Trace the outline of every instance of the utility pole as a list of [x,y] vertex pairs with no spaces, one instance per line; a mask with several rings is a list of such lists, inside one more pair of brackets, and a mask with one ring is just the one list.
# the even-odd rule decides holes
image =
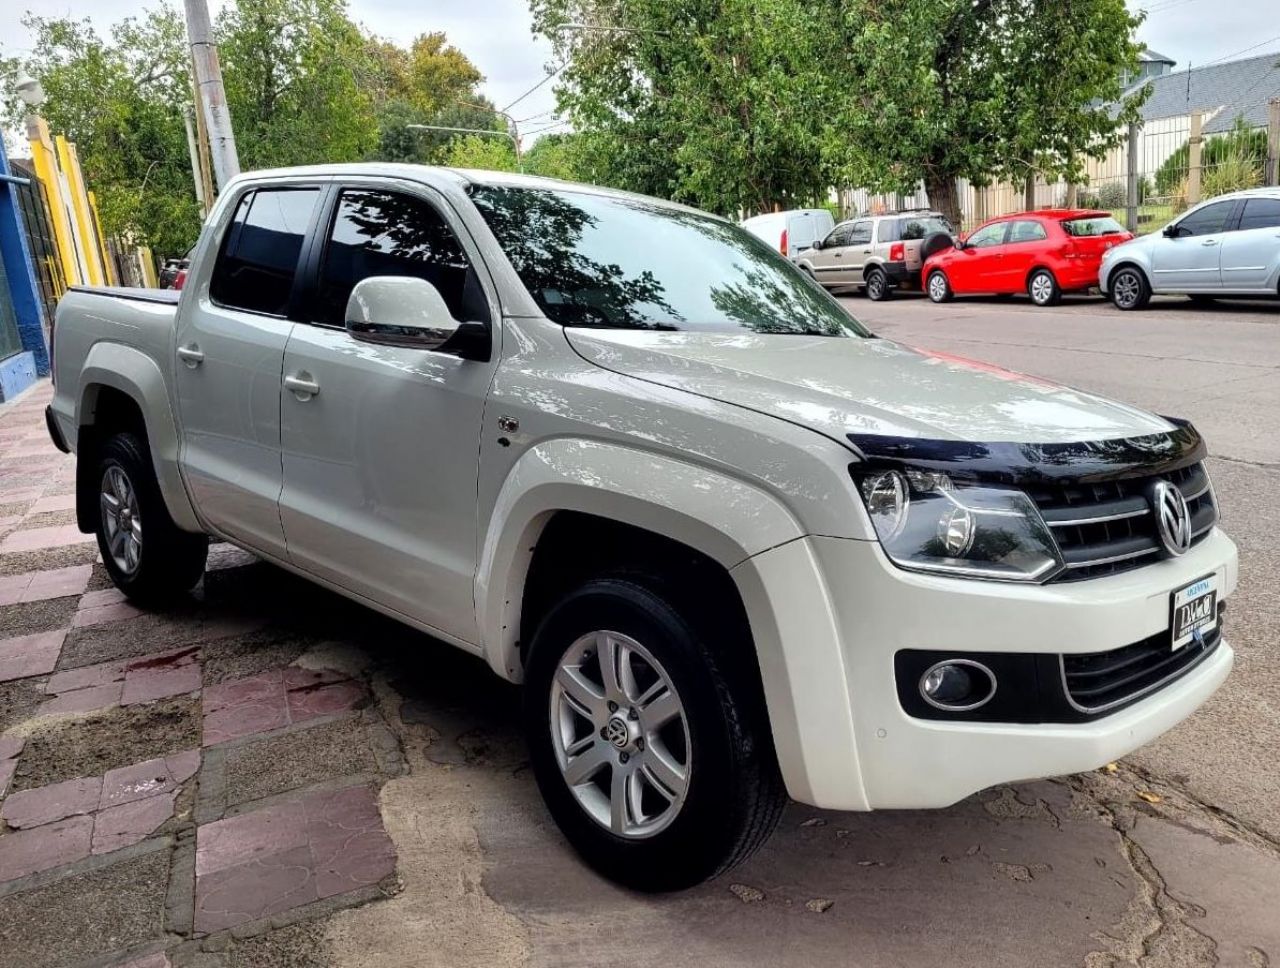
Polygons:
[[1134,121],[1128,127],[1126,177],[1126,227],[1130,233],[1137,234],[1139,226],[1139,139],[1142,128],[1138,122]]
[[211,25],[206,0],[184,0],[189,41],[195,69],[199,104],[206,122],[214,171],[218,189],[222,190],[228,181],[240,172],[237,151],[218,58],[217,49],[213,41]]

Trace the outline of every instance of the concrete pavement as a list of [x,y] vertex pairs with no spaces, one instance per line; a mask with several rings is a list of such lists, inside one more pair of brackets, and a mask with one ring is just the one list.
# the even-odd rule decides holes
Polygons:
[[[69,530],[70,463],[41,441],[40,390],[0,413],[0,780],[0,954],[0,966],[371,966],[922,965],[1268,965],[1280,952],[1280,797],[1274,768],[1280,748],[1280,697],[1270,683],[1280,624],[1271,600],[1277,510],[1277,314],[1272,309],[1189,314],[1178,308],[1125,317],[1096,302],[1046,312],[1015,301],[943,305],[903,298],[878,306],[861,299],[849,305],[884,335],[1021,368],[1194,419],[1212,441],[1214,483],[1243,556],[1243,581],[1226,629],[1241,658],[1235,676],[1213,702],[1174,733],[1107,772],[996,788],[942,811],[832,814],[792,805],[770,844],[729,876],[676,896],[642,897],[603,883],[572,856],[538,800],[518,728],[519,693],[475,660],[223,546],[216,549],[211,572],[189,602],[146,613],[113,598],[94,549]],[[140,808],[103,799],[135,773],[144,779]],[[12,846],[32,833],[59,847],[59,855]],[[354,833],[349,852],[329,849],[333,823]]]

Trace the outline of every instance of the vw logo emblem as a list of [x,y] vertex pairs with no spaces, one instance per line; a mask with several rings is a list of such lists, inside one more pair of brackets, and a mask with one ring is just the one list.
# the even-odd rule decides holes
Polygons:
[[606,724],[605,739],[619,749],[624,749],[630,744],[630,732],[625,721],[615,716]]
[[1158,480],[1152,487],[1149,500],[1155,517],[1157,534],[1164,549],[1169,556],[1180,556],[1190,548],[1192,537],[1190,515],[1185,499],[1179,488],[1164,480]]

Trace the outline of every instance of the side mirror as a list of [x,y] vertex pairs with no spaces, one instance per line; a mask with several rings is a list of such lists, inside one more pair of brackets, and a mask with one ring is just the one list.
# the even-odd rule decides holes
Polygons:
[[823,239],[816,239],[810,247],[814,250],[821,250],[823,247]]
[[462,326],[452,315],[436,287],[427,281],[413,277],[379,276],[364,279],[354,287],[346,308],[346,330],[356,340],[367,343],[413,349],[439,350]]
[[1170,224],[1165,227],[1162,232],[1163,235],[1168,238],[1175,238],[1179,237],[1179,227],[1175,224]]
[[962,238],[957,237],[954,241],[953,245],[955,249],[960,250],[964,250],[967,246],[967,242]]

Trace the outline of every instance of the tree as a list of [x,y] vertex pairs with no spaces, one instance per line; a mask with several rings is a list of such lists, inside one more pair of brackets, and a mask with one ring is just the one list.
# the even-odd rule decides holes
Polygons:
[[[822,93],[829,89],[826,65],[813,58],[816,36],[827,29],[826,4],[820,0],[687,0],[678,4],[651,0],[532,0],[535,28],[549,37],[565,64],[557,90],[561,111],[582,133],[583,154],[592,158],[590,177],[601,182],[689,202],[721,213],[754,212],[807,201],[824,194],[829,180],[821,169]],[[603,29],[580,29],[566,24],[591,24]]]
[[543,134],[524,154],[524,168],[527,173],[571,181],[589,180],[583,177],[582,139],[579,135],[567,133]]
[[507,139],[495,136],[466,135],[453,138],[446,149],[443,164],[451,167],[506,171],[515,171],[517,166],[513,145]]
[[833,103],[824,152],[828,165],[848,182],[880,191],[912,191],[922,179],[932,204],[958,224],[957,178],[983,185],[1002,178],[1021,183],[1031,171],[1079,179],[1085,157],[1102,157],[1123,138],[1122,126],[1136,114],[1146,92],[1128,97],[1117,111],[1107,105],[1121,100],[1123,68],[1134,68],[1140,48],[1133,35],[1143,16],[1130,14],[1121,0],[878,0],[842,0],[822,58],[829,74],[842,79],[847,95]]

